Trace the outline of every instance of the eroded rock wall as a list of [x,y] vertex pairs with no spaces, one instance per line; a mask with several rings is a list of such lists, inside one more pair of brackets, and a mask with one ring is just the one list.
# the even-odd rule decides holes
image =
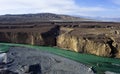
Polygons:
[[0,32],[0,42],[4,42],[17,43],[27,44],[36,45],[40,45],[55,46],[56,44],[56,36],[57,36],[59,32],[59,28],[60,27],[56,26],[47,31],[41,33],[41,32],[38,31],[40,30],[33,32],[35,31],[27,32],[28,31],[16,32],[14,31],[10,32],[6,31],[8,32],[4,31],[6,32]]
[[36,45],[34,44],[40,45],[44,45],[45,44],[43,39],[41,35],[42,34],[36,33],[32,33],[18,32],[2,32],[0,33],[1,37],[0,35],[0,40],[1,42],[5,42],[18,43],[29,44]]
[[97,41],[98,40],[94,41],[96,40],[92,40],[88,38],[84,38],[84,36],[79,36],[79,37],[69,34],[71,33],[65,33],[67,34],[62,34],[58,36],[57,41],[57,46],[61,47],[62,48],[70,50],[81,53],[85,53],[97,55],[99,56],[112,57],[120,58],[120,52],[118,46],[118,44],[113,40],[115,39],[108,37],[103,38],[105,39],[101,39]]
[[[92,54],[100,56],[111,57],[116,58],[120,58],[120,45],[118,41],[119,39],[116,40],[115,37],[119,37],[119,35],[118,33],[114,35],[109,36],[110,34],[111,29],[91,29],[79,28],[77,29],[65,27],[64,27],[55,26],[51,28],[46,30],[46,28],[42,28],[35,30],[36,29],[31,30],[29,29],[25,31],[23,30],[22,32],[21,30],[15,31],[14,30],[6,31],[7,30],[3,31],[1,29],[0,34],[0,42],[4,42],[17,43],[27,44],[36,45],[40,45],[53,46],[57,46],[64,49],[74,51],[80,53],[85,53]],[[42,31],[45,30],[47,31]],[[113,32],[114,34],[114,31]]]

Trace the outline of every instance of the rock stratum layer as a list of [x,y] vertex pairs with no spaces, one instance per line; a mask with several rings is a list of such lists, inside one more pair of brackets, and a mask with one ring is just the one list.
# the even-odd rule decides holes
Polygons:
[[[62,34],[57,37],[57,46],[61,47],[62,48],[77,52],[82,53],[94,54],[95,55],[109,57],[120,58],[120,52],[119,37],[120,35],[118,33],[119,33],[119,31],[119,30],[116,31],[115,29],[107,28],[95,28],[97,29],[93,28],[75,28],[72,30],[66,31],[66,32]],[[68,29],[63,29],[66,30]],[[116,32],[117,32],[118,32],[117,34]]]
[[49,26],[51,27],[48,26],[46,27],[37,28],[29,29],[30,28],[22,29],[17,30],[19,29],[2,30],[1,29],[0,36],[0,42],[4,42],[19,43],[25,44],[38,45],[42,45],[55,46],[56,42],[56,36],[57,36],[59,32],[57,31],[59,31],[59,27],[57,26]]
[[[96,22],[43,22],[39,24],[44,24],[42,25],[37,25],[40,23],[36,23],[36,26],[35,23],[26,23],[26,24],[22,26],[22,25],[14,25],[16,24],[9,26],[4,26],[8,24],[0,25],[0,42],[5,42],[18,43],[36,45],[40,45],[53,46],[57,46],[64,49],[74,51],[80,53],[85,53],[92,54],[100,56],[111,57],[116,58],[120,58],[120,41],[120,36],[119,31],[120,33],[119,24],[120,23],[112,23]],[[49,24],[51,25],[48,25]]]

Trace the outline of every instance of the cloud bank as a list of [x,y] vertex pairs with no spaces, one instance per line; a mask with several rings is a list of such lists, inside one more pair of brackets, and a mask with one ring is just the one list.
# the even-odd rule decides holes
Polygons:
[[95,13],[99,12],[106,11],[106,9],[102,7],[89,7],[78,5],[77,4],[75,1],[76,0],[0,0],[0,14],[23,14],[27,13],[25,14],[30,13],[44,13],[42,12],[46,13],[44,12],[49,13],[64,14],[75,15],[79,15],[86,16],[91,15],[88,13],[97,12]]
[[[104,5],[96,6],[98,4],[94,4],[94,1],[98,1],[96,0],[91,0],[90,3],[91,4],[94,6],[89,6],[89,3],[86,2],[86,5],[82,5],[81,2],[84,0],[79,0],[80,3],[76,3],[76,0],[0,0],[0,15],[7,14],[20,14],[35,13],[49,13],[64,14],[72,15],[87,16],[94,16],[92,17],[96,16],[94,17],[99,16],[107,16],[109,17],[114,16],[112,17],[120,15],[118,13],[116,14],[113,13],[120,12],[119,6],[118,9],[106,8],[110,6],[112,5],[110,5],[106,7]],[[117,5],[120,4],[120,0],[108,0],[109,2],[111,1],[112,3]],[[86,0],[83,2],[88,1]]]

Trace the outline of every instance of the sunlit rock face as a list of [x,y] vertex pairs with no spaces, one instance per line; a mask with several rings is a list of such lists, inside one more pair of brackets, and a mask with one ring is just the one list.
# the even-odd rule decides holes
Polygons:
[[22,29],[24,28],[12,29],[4,29],[0,30],[0,42],[18,43],[26,44],[37,45],[53,46],[57,46],[66,50],[69,50],[74,51],[80,53],[95,54],[93,55],[103,56],[107,57],[120,58],[120,39],[120,33],[119,35],[120,30],[118,28],[117,30],[114,28],[104,28],[86,27],[77,27],[61,26],[53,25],[55,26],[48,25],[50,26],[44,26],[32,28],[28,28]]
[[77,52],[83,53],[87,53],[94,54],[100,56],[110,56],[111,50],[111,49],[107,43],[94,42],[94,41],[82,38],[77,38],[77,37],[66,34],[62,34],[64,35],[61,35],[58,37],[57,44],[59,47],[64,48]]
[[116,47],[117,51],[116,55],[115,53],[116,58],[120,58],[120,45],[118,45]]
[[96,32],[96,34],[94,29],[93,32],[90,30],[89,29],[87,33],[85,33],[86,31],[85,29],[84,33],[82,29],[82,32],[80,29],[79,31],[75,29],[76,30],[72,30],[68,32],[62,34],[57,37],[57,46],[62,48],[65,49],[81,53],[95,54],[94,55],[109,57],[120,58],[120,51],[119,42],[116,40],[118,39],[113,36],[111,35],[113,34],[107,34],[106,32],[102,33],[98,32]]

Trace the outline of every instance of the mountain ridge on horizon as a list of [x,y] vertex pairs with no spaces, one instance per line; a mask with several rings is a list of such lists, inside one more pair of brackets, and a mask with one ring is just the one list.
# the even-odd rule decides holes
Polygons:
[[120,20],[120,18],[108,18],[94,17],[90,17],[78,16],[70,15],[62,14],[48,13],[37,13],[35,14],[32,13],[28,14],[10,14],[0,15],[0,22],[32,22],[47,21],[101,21],[102,23],[102,21],[106,22],[104,21],[109,22],[109,21],[112,22],[110,21],[115,22],[119,22]]
[[27,22],[31,21],[35,22],[44,21],[57,21],[55,20],[60,21],[91,21],[91,19],[83,18],[85,17],[80,17],[69,15],[60,14],[48,13],[39,13],[35,14],[11,14],[1,15],[0,18],[0,22],[25,22],[25,21]]

